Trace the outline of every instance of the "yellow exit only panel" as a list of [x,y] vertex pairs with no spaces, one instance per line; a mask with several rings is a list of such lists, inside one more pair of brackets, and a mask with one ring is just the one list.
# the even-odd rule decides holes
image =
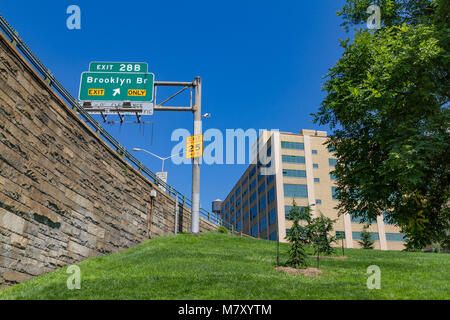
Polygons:
[[128,92],[128,96],[146,96],[146,90],[140,89],[129,89]]

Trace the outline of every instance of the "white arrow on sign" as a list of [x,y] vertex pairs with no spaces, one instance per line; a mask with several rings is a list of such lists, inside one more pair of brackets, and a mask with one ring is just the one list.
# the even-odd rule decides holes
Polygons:
[[113,96],[116,96],[118,93],[120,96],[120,88],[116,88],[118,89],[114,89],[113,92]]

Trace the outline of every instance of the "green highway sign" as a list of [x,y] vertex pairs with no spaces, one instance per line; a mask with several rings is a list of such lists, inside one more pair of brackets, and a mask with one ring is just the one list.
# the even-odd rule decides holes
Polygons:
[[127,101],[150,102],[153,100],[154,74],[150,73],[124,73],[118,72],[114,73],[110,72],[83,72],[81,78],[79,96],[79,100],[84,101]]
[[89,72],[117,72],[148,73],[148,63],[126,62],[91,62],[89,68]]

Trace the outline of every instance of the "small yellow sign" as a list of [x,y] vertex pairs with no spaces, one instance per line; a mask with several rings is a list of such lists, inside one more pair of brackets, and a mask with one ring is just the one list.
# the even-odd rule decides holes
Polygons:
[[128,96],[146,96],[146,90],[138,89],[129,89],[128,92]]
[[186,159],[201,157],[203,156],[203,134],[199,134],[201,135],[196,135],[187,137],[186,140]]
[[89,89],[88,91],[88,95],[91,96],[104,96],[105,90],[103,89]]

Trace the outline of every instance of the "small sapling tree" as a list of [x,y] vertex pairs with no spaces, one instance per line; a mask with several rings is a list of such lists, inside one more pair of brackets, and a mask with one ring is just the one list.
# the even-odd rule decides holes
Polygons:
[[314,249],[314,254],[317,255],[317,268],[319,268],[319,258],[321,252],[327,255],[333,254],[336,250],[330,245],[336,241],[336,237],[329,234],[333,229],[333,225],[336,220],[333,220],[327,217],[320,213],[319,217],[313,218],[307,227],[308,231],[309,242],[313,245]]
[[363,228],[363,230],[361,233],[361,240],[357,242],[362,246],[363,249],[374,249],[374,241],[372,240],[371,233],[367,231],[367,230],[369,226],[367,225],[366,224]]
[[293,221],[290,231],[286,236],[286,238],[291,244],[288,254],[289,254],[289,259],[285,264],[292,267],[299,268],[300,266],[305,267],[307,266],[307,257],[304,249],[304,245],[307,240],[306,231],[304,227],[300,225],[300,221],[302,218],[303,213],[301,209],[297,206],[293,200],[293,206],[289,212],[289,218]]

